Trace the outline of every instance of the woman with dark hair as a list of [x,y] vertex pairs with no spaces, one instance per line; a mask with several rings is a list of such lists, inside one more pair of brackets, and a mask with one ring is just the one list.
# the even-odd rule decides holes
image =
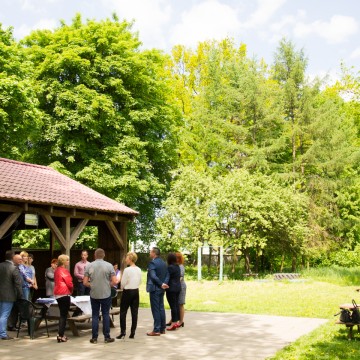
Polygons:
[[60,312],[59,327],[57,339],[58,342],[65,342],[69,339],[64,335],[68,313],[70,306],[70,296],[73,290],[73,286],[72,277],[68,269],[69,265],[69,256],[65,255],[60,255],[58,258],[58,265],[54,272],[54,296],[57,301]]
[[180,278],[181,277],[180,268],[177,263],[177,259],[175,253],[170,253],[167,258],[169,278],[168,284],[169,288],[166,291],[166,295],[171,311],[171,320],[172,318],[171,326],[165,330],[171,331],[176,330],[179,326],[180,315],[179,302],[179,297],[181,289],[181,285]]

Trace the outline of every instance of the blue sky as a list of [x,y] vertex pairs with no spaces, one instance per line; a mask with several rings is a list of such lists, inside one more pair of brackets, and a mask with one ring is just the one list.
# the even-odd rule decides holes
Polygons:
[[348,66],[354,66],[356,70],[360,71],[360,0],[204,0],[0,0],[0,22],[4,27],[13,26],[15,38],[20,39],[35,29],[53,29],[59,26],[60,19],[70,23],[76,12],[80,12],[84,19],[89,18],[99,20],[108,17],[115,11],[121,19],[135,20],[134,29],[138,31],[144,47],[162,49],[167,52],[176,44],[194,46],[200,41],[211,39],[222,39],[228,36],[233,38],[237,43],[244,42],[247,46],[249,55],[259,59],[264,58],[267,63],[271,63],[280,39],[285,36],[293,41],[298,49],[303,48],[309,60],[308,72],[310,76],[328,74],[332,77],[337,77],[340,72],[340,65],[342,61]]

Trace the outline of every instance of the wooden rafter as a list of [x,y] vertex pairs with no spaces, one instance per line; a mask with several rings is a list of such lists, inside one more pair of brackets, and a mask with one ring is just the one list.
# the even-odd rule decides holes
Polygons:
[[[98,211],[90,211],[76,209],[75,211],[71,210],[70,214],[68,209],[60,208],[60,209],[53,206],[44,206],[32,204],[29,204],[27,212],[32,213],[36,213],[40,215],[47,215],[51,214],[51,216],[56,217],[65,217],[70,216],[75,219],[86,219],[100,221],[107,221],[105,220],[120,222],[128,222],[134,219],[134,215],[120,215],[109,213],[102,213]],[[16,205],[4,204],[0,204],[0,212],[21,212],[24,210],[22,206]]]

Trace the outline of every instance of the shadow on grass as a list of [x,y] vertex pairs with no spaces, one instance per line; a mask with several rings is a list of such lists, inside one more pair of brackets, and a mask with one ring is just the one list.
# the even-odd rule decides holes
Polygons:
[[323,326],[281,350],[273,357],[270,359],[277,360],[288,360],[292,359],[301,360],[355,360],[359,360],[360,346],[360,334],[355,326],[353,332],[354,336],[354,340],[348,340],[348,329],[344,327],[341,328],[329,323]]

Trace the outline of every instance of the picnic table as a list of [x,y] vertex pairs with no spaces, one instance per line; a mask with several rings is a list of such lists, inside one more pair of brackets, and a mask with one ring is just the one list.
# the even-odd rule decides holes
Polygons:
[[[69,311],[67,321],[70,328],[74,336],[80,336],[79,330],[77,326],[78,323],[83,323],[88,319],[89,323],[92,318],[92,312],[91,307],[90,296],[78,296],[76,297],[71,297],[71,304],[73,304]],[[56,299],[52,298],[40,298],[35,302],[42,304],[48,308],[47,315],[47,319],[52,320],[59,320],[60,316],[60,312],[57,303]],[[113,329],[115,326],[113,320],[113,316],[120,313],[120,308],[112,308],[110,311],[110,325]],[[82,315],[76,316],[71,316],[77,307],[82,311]]]

